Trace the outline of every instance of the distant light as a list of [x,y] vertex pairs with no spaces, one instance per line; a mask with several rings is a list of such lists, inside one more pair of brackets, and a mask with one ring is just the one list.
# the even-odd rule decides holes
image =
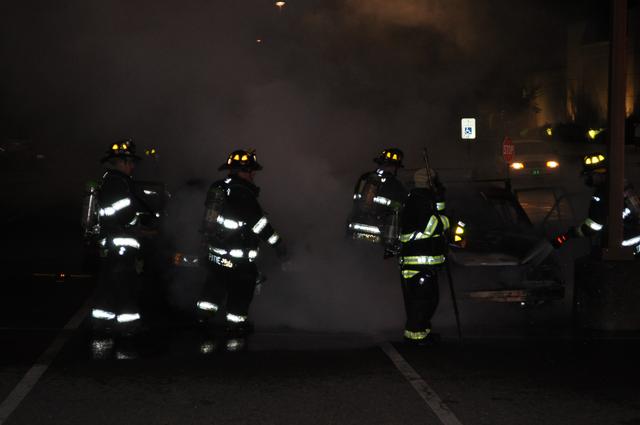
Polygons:
[[282,9],[286,4],[286,2],[284,1],[276,1],[275,4],[278,8]]
[[256,39],[256,43],[261,44],[262,43],[262,39]]
[[559,165],[560,164],[556,161],[547,161],[546,164],[547,167],[550,168],[557,168]]
[[524,168],[524,164],[520,162],[516,162],[511,164],[511,168],[515,169],[516,170],[520,170]]
[[553,129],[551,127],[547,127],[549,128],[546,128],[545,133],[548,135],[546,136],[552,137],[553,135]]

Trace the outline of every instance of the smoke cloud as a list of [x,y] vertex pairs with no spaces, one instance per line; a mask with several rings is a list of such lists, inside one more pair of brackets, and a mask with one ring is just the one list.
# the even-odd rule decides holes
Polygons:
[[[53,203],[47,193],[57,193],[56,201],[79,202],[84,181],[99,176],[98,158],[109,142],[131,136],[142,147],[155,145],[160,151],[160,161],[140,165],[140,178],[166,181],[171,190],[181,187],[187,179],[198,178],[210,182],[223,176],[216,170],[231,149],[253,146],[265,168],[258,178],[263,206],[290,247],[294,270],[282,273],[268,253],[261,264],[270,278],[253,308],[259,326],[372,332],[399,328],[404,318],[397,269],[391,260],[383,262],[380,248],[351,243],[344,238],[345,221],[350,208],[352,187],[359,175],[373,167],[372,158],[383,147],[396,146],[406,150],[408,169],[420,166],[419,149],[428,144],[438,168],[464,167],[473,156],[458,140],[460,115],[476,113],[499,90],[543,58],[544,46],[562,41],[561,19],[539,2],[527,1],[515,8],[507,1],[474,2],[461,0],[398,0],[292,1],[280,12],[268,1],[196,2],[109,1],[40,2],[35,0],[11,4],[1,18],[0,67],[2,128],[6,135],[30,138],[46,155],[53,171],[37,183],[40,206]],[[191,223],[191,229],[175,229],[176,242],[186,231],[196,230],[205,190],[200,199],[192,193],[183,223]]]

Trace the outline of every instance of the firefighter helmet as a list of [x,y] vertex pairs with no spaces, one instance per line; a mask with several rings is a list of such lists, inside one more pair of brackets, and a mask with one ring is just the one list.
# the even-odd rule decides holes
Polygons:
[[402,161],[403,157],[403,153],[400,149],[394,148],[389,148],[382,151],[378,157],[374,158],[375,162],[381,165],[391,165],[399,167],[403,167]]
[[219,170],[223,170],[227,169],[230,170],[234,169],[238,169],[242,171],[255,171],[262,170],[263,167],[257,162],[257,158],[255,150],[234,150],[228,157],[227,161],[219,167]]
[[129,159],[137,161],[142,159],[136,155],[136,147],[134,142],[130,139],[126,139],[116,142],[112,143],[109,148],[106,152],[106,156],[102,158],[101,162],[103,163],[113,158]]
[[585,155],[583,159],[583,167],[582,174],[591,174],[596,173],[601,174],[607,172],[608,162],[606,156],[602,153],[596,152]]

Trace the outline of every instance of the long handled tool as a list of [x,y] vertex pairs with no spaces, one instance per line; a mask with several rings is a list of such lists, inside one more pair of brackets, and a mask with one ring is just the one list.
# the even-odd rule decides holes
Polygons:
[[[457,331],[460,342],[463,340],[462,336],[462,332],[459,313],[456,294],[451,269],[449,263],[449,258],[445,258],[445,267],[449,284],[450,289],[450,293],[452,301],[456,323]],[[425,163],[428,182],[430,187],[435,188],[434,182],[432,181],[431,170],[429,159],[426,147],[423,150],[423,158]],[[436,211],[435,207],[433,210]],[[448,240],[447,243],[448,246]]]
[[462,333],[460,320],[456,294],[450,265],[448,259],[445,262],[445,266],[448,280],[449,284],[451,297],[453,306],[456,323],[458,336],[460,342],[463,342],[463,338]]

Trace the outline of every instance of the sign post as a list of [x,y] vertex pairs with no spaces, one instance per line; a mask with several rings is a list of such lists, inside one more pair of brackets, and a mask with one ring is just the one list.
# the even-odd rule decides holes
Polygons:
[[506,175],[508,180],[508,185],[509,191],[511,190],[510,175],[510,164],[512,163],[515,153],[515,147],[511,139],[506,135],[502,144],[502,155],[505,162],[506,171]]

